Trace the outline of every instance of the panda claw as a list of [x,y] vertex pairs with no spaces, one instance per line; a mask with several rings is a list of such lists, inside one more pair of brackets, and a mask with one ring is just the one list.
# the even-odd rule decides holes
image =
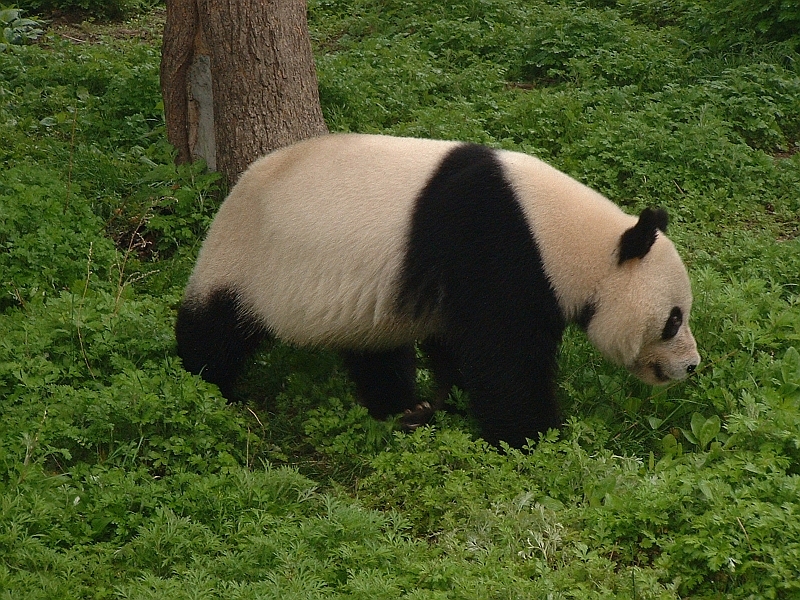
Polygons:
[[427,424],[434,414],[435,410],[430,403],[425,401],[418,404],[412,409],[406,409],[400,419],[400,424],[403,430],[409,432],[413,431],[423,425]]

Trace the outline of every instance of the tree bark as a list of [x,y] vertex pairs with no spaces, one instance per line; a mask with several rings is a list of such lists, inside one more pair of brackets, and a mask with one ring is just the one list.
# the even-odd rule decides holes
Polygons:
[[162,44],[162,57],[160,69],[160,82],[165,114],[166,130],[168,139],[177,150],[176,160],[179,164],[189,162],[193,157],[189,144],[188,95],[189,89],[188,72],[194,58],[194,40],[199,24],[196,0],[167,0],[166,5],[166,21]]
[[219,170],[232,185],[242,172],[255,158],[300,139],[327,133],[319,101],[316,75],[308,32],[305,0],[167,0],[167,17],[162,50],[161,79],[168,138],[176,148],[178,163],[204,157],[210,168]]

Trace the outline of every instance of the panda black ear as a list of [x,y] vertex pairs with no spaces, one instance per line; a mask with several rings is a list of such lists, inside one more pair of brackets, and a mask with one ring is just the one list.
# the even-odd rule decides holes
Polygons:
[[642,212],[636,225],[624,232],[620,239],[619,264],[631,259],[644,257],[655,242],[658,229],[665,233],[668,222],[668,216],[665,210],[658,208],[646,208]]

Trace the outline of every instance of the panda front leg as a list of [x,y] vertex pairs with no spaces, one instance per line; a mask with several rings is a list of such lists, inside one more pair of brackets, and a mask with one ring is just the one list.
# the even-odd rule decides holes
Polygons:
[[463,378],[460,373],[455,355],[442,341],[435,338],[430,338],[421,343],[420,348],[427,358],[426,363],[432,374],[435,386],[433,396],[430,400],[420,401],[412,408],[405,409],[400,420],[401,427],[406,431],[412,431],[430,422],[436,412],[444,408],[453,385],[463,389]]
[[470,336],[461,342],[459,356],[460,370],[464,378],[464,388],[470,399],[470,407],[480,426],[483,438],[496,447],[502,440],[515,448],[522,448],[528,439],[536,442],[540,434],[551,428],[559,428],[562,423],[560,411],[555,396],[557,342],[545,336],[520,339],[519,335],[502,336],[489,340],[484,329],[483,335]]
[[416,359],[414,346],[410,345],[383,351],[343,351],[342,355],[349,374],[356,387],[356,393],[359,403],[366,407],[373,418],[383,420],[392,415],[414,409],[416,405],[415,393],[416,371]]

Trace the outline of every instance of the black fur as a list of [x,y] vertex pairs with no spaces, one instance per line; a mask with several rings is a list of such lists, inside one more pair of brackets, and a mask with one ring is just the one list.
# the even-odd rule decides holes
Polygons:
[[416,373],[415,350],[414,346],[404,346],[393,350],[373,352],[363,351],[347,351],[342,353],[345,365],[356,386],[356,392],[360,403],[368,409],[372,417],[382,419],[412,409],[416,405],[415,390]]
[[637,224],[623,233],[620,240],[619,264],[631,259],[644,257],[655,242],[658,229],[665,233],[668,222],[668,215],[663,209],[646,208],[641,213]]
[[176,326],[178,354],[182,359],[185,368],[192,373],[200,374],[206,381],[217,384],[225,398],[231,398],[234,384],[245,360],[268,335],[267,330],[243,308],[236,293],[232,290],[222,289],[212,293],[202,302],[184,301],[178,311]]
[[449,154],[419,196],[413,216],[407,252],[401,276],[398,309],[418,315],[436,311],[443,318],[445,334],[435,341],[439,363],[433,365],[434,375],[443,386],[457,378],[469,394],[473,412],[482,426],[483,437],[493,444],[502,440],[517,448],[523,445],[527,437],[535,440],[539,433],[560,425],[561,419],[555,397],[556,356],[565,323],[543,268],[542,259],[517,198],[494,151],[477,145],[460,145]]
[[597,308],[596,303],[590,302],[583,306],[576,320],[577,325],[584,331],[587,331],[592,319],[594,318]]

